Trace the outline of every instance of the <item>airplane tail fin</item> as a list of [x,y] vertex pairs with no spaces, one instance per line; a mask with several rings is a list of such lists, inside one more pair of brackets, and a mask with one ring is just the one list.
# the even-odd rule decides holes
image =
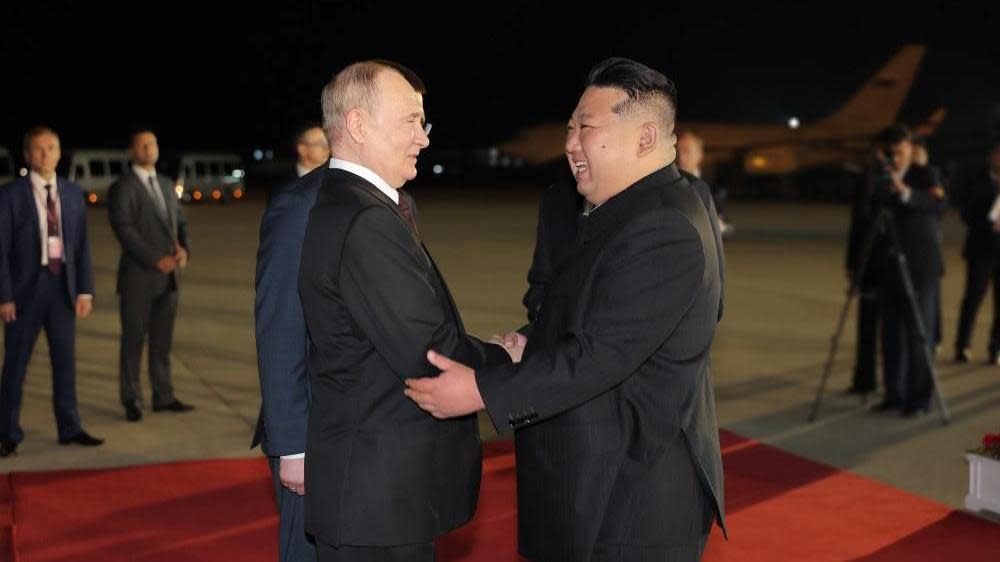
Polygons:
[[944,120],[947,114],[947,107],[944,106],[940,106],[932,112],[930,116],[925,121],[914,128],[914,133],[923,137],[928,137],[932,135]]
[[824,127],[842,133],[863,136],[871,136],[895,122],[900,109],[909,91],[926,50],[925,45],[911,44],[905,46],[873,76],[837,111],[822,121]]

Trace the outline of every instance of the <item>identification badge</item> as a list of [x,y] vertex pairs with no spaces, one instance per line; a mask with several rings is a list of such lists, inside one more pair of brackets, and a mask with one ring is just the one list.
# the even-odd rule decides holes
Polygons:
[[63,259],[63,244],[61,238],[58,236],[48,236],[48,255],[49,259]]

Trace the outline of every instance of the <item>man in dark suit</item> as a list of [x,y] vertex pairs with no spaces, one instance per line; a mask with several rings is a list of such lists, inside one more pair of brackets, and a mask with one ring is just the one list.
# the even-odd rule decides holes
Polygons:
[[88,434],[81,426],[75,386],[75,320],[90,315],[94,290],[85,203],[80,187],[55,174],[61,154],[59,137],[52,129],[37,126],[26,133],[24,139],[24,155],[31,173],[0,189],[0,318],[4,323],[4,357],[0,387],[0,458],[13,454],[24,437],[19,421],[23,384],[31,354],[40,331],[44,328],[49,345],[53,382],[53,403],[60,444],[100,445],[104,441]]
[[117,291],[119,295],[121,330],[120,355],[120,399],[129,421],[140,421],[143,414],[143,402],[139,374],[142,349],[148,335],[148,366],[152,389],[153,411],[187,412],[195,408],[175,397],[170,372],[170,352],[178,299],[179,269],[187,266],[189,247],[186,221],[173,190],[174,181],[156,171],[155,166],[159,157],[157,138],[151,130],[139,130],[132,135],[130,145],[131,168],[110,187],[108,195],[108,209],[111,226],[122,247],[117,276]]
[[933,389],[933,382],[925,360],[923,345],[932,346],[936,300],[943,264],[940,244],[939,223],[946,205],[944,188],[939,177],[929,168],[912,163],[912,146],[909,129],[899,124],[886,131],[883,151],[887,159],[882,176],[876,180],[875,195],[893,214],[892,224],[899,238],[900,250],[904,254],[915,294],[917,310],[925,331],[926,341],[921,343],[898,268],[890,261],[884,280],[884,299],[882,303],[883,339],[885,399],[874,408],[880,411],[899,409],[906,418],[927,414]]
[[[328,169],[330,150],[325,133],[320,126],[303,127],[297,138],[298,169],[300,179],[277,191],[262,219],[257,261],[255,308],[256,340],[262,404],[251,447],[261,444],[271,468],[279,514],[279,561],[316,561],[316,549],[304,526],[304,470],[310,390],[306,366],[308,339],[298,286],[301,251],[309,214]],[[406,67],[393,63],[419,95],[425,95],[425,88],[419,77]],[[416,207],[408,193],[400,191],[400,197],[406,197],[416,217]],[[320,137],[326,147],[323,151],[313,143]],[[319,155],[325,159],[316,165]]]
[[514,428],[516,438],[520,553],[536,561],[699,560],[713,520],[723,524],[722,468],[708,355],[722,304],[720,258],[706,205],[676,168],[673,130],[677,96],[671,82],[658,72],[631,60],[614,58],[595,67],[571,120],[565,149],[580,192],[594,207],[581,223],[573,252],[549,284],[520,364],[474,369],[429,350],[429,360],[444,371],[437,378],[409,379],[407,394],[436,417],[449,418],[485,407],[498,428]]
[[421,97],[398,70],[384,63],[371,61],[353,64],[336,75],[323,91],[324,127],[330,139],[333,157],[308,220],[302,252],[299,289],[310,341],[308,360],[311,393],[306,456],[306,528],[315,538],[320,561],[386,560],[433,561],[433,539],[471,519],[477,498],[482,463],[476,416],[444,421],[434,419],[403,396],[403,378],[414,372],[430,375],[436,370],[424,358],[427,347],[444,349],[472,365],[511,362],[503,347],[486,344],[465,334],[458,311],[435,264],[421,242],[408,200],[397,191],[416,175],[416,156],[428,145]]
[[994,312],[988,347],[988,363],[997,365],[1000,354],[1000,282],[1000,141],[995,141],[989,153],[986,166],[977,170],[970,176],[965,190],[966,196],[961,207],[961,216],[968,229],[962,253],[967,265],[966,285],[962,302],[955,347],[956,361],[967,362],[970,356],[969,349],[975,319],[982,301],[991,283],[994,289]]
[[294,169],[270,182],[273,187],[268,187],[265,194],[266,204],[270,205],[274,198],[285,190],[291,188],[297,180],[317,168],[326,164],[330,156],[328,141],[321,125],[313,123],[309,123],[298,128],[295,133],[293,142],[296,155],[296,163]]

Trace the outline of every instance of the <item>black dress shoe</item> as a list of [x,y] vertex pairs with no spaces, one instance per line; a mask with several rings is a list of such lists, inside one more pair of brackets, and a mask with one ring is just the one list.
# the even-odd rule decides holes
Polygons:
[[127,421],[132,422],[137,422],[141,420],[143,416],[142,410],[138,405],[134,404],[129,404],[124,406],[125,407],[126,417]]
[[955,356],[955,362],[960,363],[967,363],[971,360],[971,355],[968,349],[956,349]]
[[176,399],[174,401],[166,404],[153,406],[153,412],[165,411],[178,412],[178,413],[191,411],[195,409],[193,405],[184,403]]
[[987,365],[1000,365],[1000,353],[993,351],[989,351],[987,358]]
[[897,402],[889,400],[884,400],[871,408],[872,411],[879,412],[884,412],[898,409],[901,406]]
[[97,438],[90,435],[85,431],[81,429],[78,433],[71,437],[64,439],[60,438],[58,442],[62,445],[77,444],[84,446],[98,446],[104,443],[104,439]]
[[4,458],[16,453],[16,451],[18,444],[12,441],[5,439],[0,439],[0,458]]

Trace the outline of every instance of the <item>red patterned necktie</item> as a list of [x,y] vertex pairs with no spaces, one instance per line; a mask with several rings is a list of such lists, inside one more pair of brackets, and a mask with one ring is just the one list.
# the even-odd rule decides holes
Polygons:
[[[59,237],[60,233],[58,215],[55,202],[52,193],[52,187],[49,183],[44,186],[46,191],[47,223],[47,235],[51,240],[51,237]],[[48,268],[52,273],[57,275],[61,272],[63,263],[62,257],[53,257],[50,255],[48,261]],[[47,248],[52,248],[52,244],[47,240]]]

